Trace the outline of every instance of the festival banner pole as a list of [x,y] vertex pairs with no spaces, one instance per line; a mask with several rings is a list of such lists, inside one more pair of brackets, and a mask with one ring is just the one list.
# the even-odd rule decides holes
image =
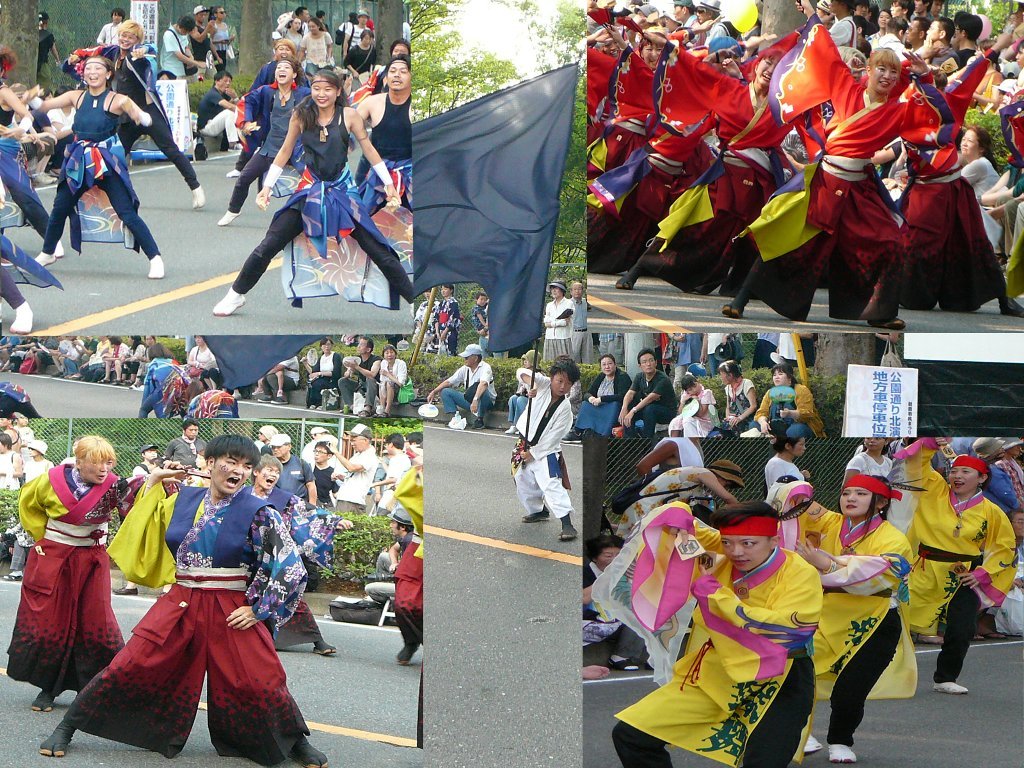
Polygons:
[[437,293],[437,286],[431,288],[427,301],[427,308],[424,314],[424,321],[418,332],[412,357],[409,365],[410,369],[414,367],[418,360],[426,329],[429,324],[430,317]]

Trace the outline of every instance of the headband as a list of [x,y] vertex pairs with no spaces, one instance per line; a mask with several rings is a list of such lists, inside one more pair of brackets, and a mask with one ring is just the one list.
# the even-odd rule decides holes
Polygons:
[[854,487],[866,489],[877,495],[890,499],[902,500],[902,492],[890,488],[878,478],[870,475],[859,474],[851,477],[845,482],[843,488]]
[[966,467],[974,469],[982,474],[988,475],[991,471],[988,465],[982,459],[967,455],[959,455],[953,462],[952,467]]
[[770,537],[778,535],[778,519],[762,516],[751,516],[725,527],[719,528],[719,534],[724,535],[741,535],[764,536]]

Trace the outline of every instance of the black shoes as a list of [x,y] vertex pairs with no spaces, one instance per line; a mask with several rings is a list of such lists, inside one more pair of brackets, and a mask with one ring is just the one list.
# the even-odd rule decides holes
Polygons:
[[550,515],[549,510],[545,509],[539,512],[526,515],[522,518],[522,522],[528,523],[543,522],[550,519]]
[[42,742],[39,748],[39,753],[44,756],[61,758],[66,754],[71,740],[75,732],[74,728],[66,724],[62,721],[48,738]]
[[289,757],[296,761],[306,768],[327,768],[328,764],[327,756],[311,745],[305,735],[301,735],[289,753]]
[[419,647],[419,643],[406,643],[396,656],[396,660],[399,665],[408,666]]
[[48,712],[53,711],[54,699],[48,692],[40,691],[40,692],[32,703],[31,708],[32,711],[41,712]]

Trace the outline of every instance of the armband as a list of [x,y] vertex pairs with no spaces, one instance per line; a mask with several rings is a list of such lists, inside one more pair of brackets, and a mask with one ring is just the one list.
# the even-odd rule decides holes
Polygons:
[[392,185],[393,181],[390,172],[387,167],[385,162],[382,161],[372,166],[373,171],[374,171],[385,186]]
[[283,172],[283,168],[274,164],[272,164],[266,173],[264,180],[263,187],[272,189],[280,178]]

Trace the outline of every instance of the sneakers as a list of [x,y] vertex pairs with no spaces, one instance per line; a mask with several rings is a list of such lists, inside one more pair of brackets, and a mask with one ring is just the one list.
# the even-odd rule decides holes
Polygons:
[[829,744],[828,746],[830,763],[849,764],[856,763],[857,759],[855,753],[849,746],[843,745],[835,745]]
[[223,227],[230,225],[241,213],[234,213],[228,210],[224,215],[217,223],[218,226]]
[[419,647],[419,644],[415,643],[406,643],[396,656],[396,660],[399,665],[408,666]]
[[65,252],[62,245],[59,240],[54,250],[54,258],[59,259],[64,258]]
[[40,252],[38,256],[35,259],[38,264],[44,267],[54,264],[58,258],[53,254],[48,254],[44,252]]
[[253,399],[259,402],[270,402],[271,397],[265,393],[261,391],[255,391],[252,398]]
[[234,169],[225,174],[226,178],[238,178],[240,175],[240,170]]
[[507,430],[505,430],[504,434],[509,435],[518,435],[518,431],[515,425],[511,425]]
[[477,430],[485,428],[485,424],[483,419],[477,416],[469,425],[471,429],[477,429]]
[[12,571],[3,577],[5,581],[11,581],[15,582],[17,581],[21,581],[23,577],[23,571]]
[[467,425],[466,419],[457,412],[451,419],[447,425],[449,429],[458,430],[464,430]]
[[119,589],[113,590],[113,594],[121,596],[135,596],[139,595],[137,587],[125,587]]
[[933,686],[933,691],[946,694],[959,695],[967,694],[969,692],[967,688],[954,682],[945,682],[941,683],[935,683]]
[[281,404],[287,404],[288,401],[283,392],[279,391],[271,400],[272,403]]
[[214,308],[213,311],[214,316],[221,317],[226,317],[231,315],[245,304],[246,300],[244,295],[239,294],[230,289],[224,297]]
[[13,334],[24,335],[30,333],[33,325],[33,313],[27,301],[16,308],[14,318],[8,330]]
[[542,522],[550,519],[550,512],[546,509],[539,512],[526,515],[522,518],[522,522],[527,523]]
[[569,432],[566,435],[562,440],[563,443],[576,444],[581,444],[583,435],[574,429]]
[[193,190],[192,191],[192,209],[197,210],[203,208],[206,204],[206,199],[205,194],[201,186]]
[[149,266],[148,279],[162,279],[165,275],[165,270],[164,263],[160,255],[156,255],[149,260]]
[[803,750],[805,755],[815,753],[821,750],[824,746],[813,735],[809,735]]

